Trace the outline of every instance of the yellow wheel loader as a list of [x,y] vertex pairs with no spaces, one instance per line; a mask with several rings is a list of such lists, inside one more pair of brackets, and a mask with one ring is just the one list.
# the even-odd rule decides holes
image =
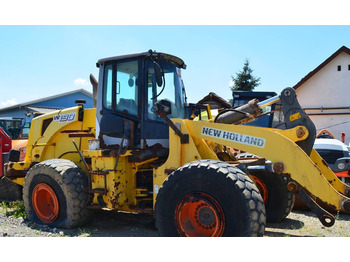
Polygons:
[[[263,236],[266,220],[277,221],[287,216],[293,206],[294,193],[307,204],[325,226],[332,226],[335,221],[331,211],[350,212],[349,187],[340,181],[312,147],[315,137],[315,126],[298,104],[293,88],[285,88],[280,95],[259,103],[253,101],[244,106],[220,112],[213,120],[209,108],[187,103],[181,70],[186,68],[184,61],[174,55],[151,51],[106,58],[98,60],[99,74],[98,82],[92,77],[95,102],[95,107],[91,109],[84,108],[84,101],[77,101],[77,106],[39,116],[32,121],[24,161],[19,161],[16,152],[10,152],[9,161],[4,167],[4,178],[23,186],[23,199],[27,215],[30,220],[51,226],[68,228],[78,226],[87,221],[93,209],[106,209],[140,213],[145,212],[154,214],[157,228],[161,236]],[[241,124],[262,115],[262,109],[278,101],[281,101],[285,123],[278,129],[255,127]],[[241,150],[261,157],[255,160],[235,159],[231,149]],[[207,120],[201,120],[202,111],[207,111]]]

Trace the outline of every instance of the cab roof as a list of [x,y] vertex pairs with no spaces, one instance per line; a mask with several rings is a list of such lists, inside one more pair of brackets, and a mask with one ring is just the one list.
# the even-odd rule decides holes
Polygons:
[[147,52],[135,53],[109,57],[99,59],[96,65],[98,67],[102,64],[106,62],[120,60],[133,58],[140,57],[149,57],[152,55],[153,57],[168,60],[174,63],[179,67],[185,69],[186,69],[186,65],[182,59],[178,57],[169,54],[153,51],[149,51]]

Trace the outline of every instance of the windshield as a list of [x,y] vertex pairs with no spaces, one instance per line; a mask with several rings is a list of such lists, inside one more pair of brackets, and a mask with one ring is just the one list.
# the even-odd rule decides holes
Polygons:
[[165,99],[171,102],[171,114],[167,116],[170,118],[184,118],[185,114],[184,105],[185,104],[184,97],[184,90],[183,83],[181,77],[181,69],[177,67],[173,63],[164,60],[160,60],[156,62],[158,62],[161,68],[164,73],[163,84],[161,87],[157,86],[154,72],[154,68],[153,63],[149,60],[148,73],[148,89],[147,94],[148,108],[147,112],[148,119],[162,121],[161,118],[157,117],[152,110],[155,103],[158,101]]

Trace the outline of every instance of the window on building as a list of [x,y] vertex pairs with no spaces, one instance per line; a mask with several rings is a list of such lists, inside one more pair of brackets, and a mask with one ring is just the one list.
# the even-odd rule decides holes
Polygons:
[[337,71],[341,71],[341,66],[339,64],[337,67]]
[[350,72],[350,65],[348,65],[348,69]]

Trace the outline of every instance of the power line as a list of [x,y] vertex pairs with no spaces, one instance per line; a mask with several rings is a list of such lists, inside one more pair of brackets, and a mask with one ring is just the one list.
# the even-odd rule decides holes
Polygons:
[[336,124],[330,126],[317,129],[317,131],[324,129],[328,129],[328,128],[340,125],[348,123],[350,123],[350,121],[346,121],[344,122],[343,122]]

